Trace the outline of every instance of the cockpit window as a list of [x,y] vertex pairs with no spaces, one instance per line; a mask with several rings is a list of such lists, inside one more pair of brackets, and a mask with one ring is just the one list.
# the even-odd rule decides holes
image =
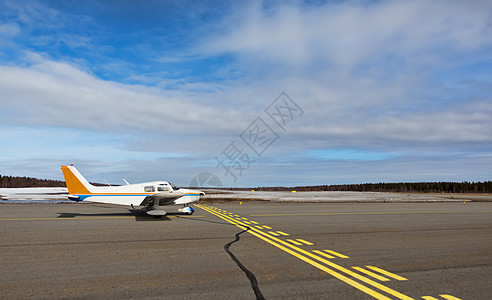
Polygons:
[[155,187],[153,186],[145,186],[144,188],[144,192],[155,192]]
[[173,189],[174,190],[179,190],[180,188],[175,185],[171,183],[169,183],[170,185]]
[[161,185],[159,186],[158,186],[157,190],[160,191],[169,191],[170,189],[170,187],[169,186]]

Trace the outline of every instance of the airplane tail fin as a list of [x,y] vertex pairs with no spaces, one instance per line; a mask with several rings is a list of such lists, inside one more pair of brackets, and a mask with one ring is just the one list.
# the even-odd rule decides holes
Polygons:
[[62,171],[64,176],[68,191],[70,195],[83,194],[89,194],[93,193],[94,186],[89,183],[78,171],[73,165],[69,166],[61,166]]

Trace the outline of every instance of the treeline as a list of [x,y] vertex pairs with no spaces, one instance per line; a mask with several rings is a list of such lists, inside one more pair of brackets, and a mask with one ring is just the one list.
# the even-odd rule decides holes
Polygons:
[[346,184],[340,185],[303,186],[291,187],[258,187],[253,189],[260,191],[289,191],[293,190],[300,191],[346,191],[369,192],[388,192],[411,193],[492,193],[492,181],[480,182],[470,182],[464,181],[462,182],[415,182],[385,183]]
[[[0,175],[0,188],[15,188],[38,187],[66,187],[65,181],[45,179],[41,179],[26,177],[4,176]],[[107,186],[107,184],[98,183],[90,182],[93,186]],[[113,186],[117,186],[115,183]]]
[[65,183],[64,181],[44,179],[40,179],[28,177],[24,177],[4,176],[0,175],[0,188],[15,188],[38,187],[66,187]]

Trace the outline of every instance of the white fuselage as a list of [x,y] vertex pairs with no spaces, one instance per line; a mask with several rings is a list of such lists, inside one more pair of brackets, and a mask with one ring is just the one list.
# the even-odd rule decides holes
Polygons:
[[179,194],[183,194],[184,195],[174,200],[174,204],[183,204],[183,205],[199,201],[201,191],[181,188],[176,190],[167,181],[157,181],[155,182],[151,182],[121,186],[99,187],[90,187],[90,194],[76,194],[70,195],[72,200],[82,201],[108,203],[124,205],[140,205],[145,198],[152,195],[164,192]]

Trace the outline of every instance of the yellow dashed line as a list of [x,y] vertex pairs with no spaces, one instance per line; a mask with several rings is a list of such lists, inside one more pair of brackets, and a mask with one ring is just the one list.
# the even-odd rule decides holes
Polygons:
[[459,298],[455,297],[451,295],[445,294],[441,294],[440,296],[445,299],[450,300],[462,300]]
[[360,267],[351,267],[354,269],[372,277],[378,280],[383,281],[390,281],[390,280],[384,277],[370,271],[364,269]]
[[335,257],[323,252],[319,250],[313,250],[313,252],[323,256],[331,259],[335,258]]
[[299,242],[292,239],[287,239],[287,241],[295,245],[300,246],[298,245],[303,245],[303,244]]
[[279,236],[281,235],[277,233],[272,231],[268,231],[268,233],[273,235],[275,236]]
[[263,227],[261,226],[254,226],[259,229],[263,229]]
[[251,223],[255,224],[259,224],[259,223],[255,221],[251,221]]
[[314,243],[307,241],[303,239],[297,239],[297,241],[302,243],[306,245],[314,245]]
[[378,272],[392,278],[393,278],[397,280],[402,281],[408,280],[407,279],[403,277],[387,271],[377,267],[371,266],[366,266],[366,267]]
[[262,226],[266,229],[273,229],[271,227],[264,225]]
[[426,300],[440,300],[431,296],[423,296],[422,298]]
[[349,258],[349,257],[340,253],[336,252],[332,250],[324,250],[327,252],[333,255],[337,256],[341,258]]
[[[412,300],[414,299],[361,275],[348,269],[324,259],[323,258],[296,246],[268,234],[268,233],[252,228],[253,229],[247,232],[302,260],[352,286],[378,299],[390,300],[390,298],[347,277],[337,272],[340,271],[371,286],[396,297],[403,300]],[[243,229],[247,228],[240,222],[227,217],[227,216],[208,210],[211,213]],[[312,258],[324,264],[323,265],[311,259]],[[329,267],[336,269],[337,270],[330,269]]]
[[[390,300],[392,299],[347,277],[301,254],[308,255],[324,263],[330,264],[329,262],[278,239],[267,235],[266,233],[254,229],[247,232],[270,244],[286,252],[323,271],[346,283],[375,298],[381,300]],[[377,282],[372,282],[368,279],[364,277],[359,277],[354,273],[356,278],[358,278],[365,282],[377,287],[384,291],[397,296],[401,299],[411,300],[412,298],[406,296],[398,292],[376,283]],[[240,228],[245,229],[245,227],[232,221],[233,220],[212,211],[209,212],[229,222],[234,224]],[[332,265],[351,276],[351,272],[339,266],[335,264]],[[299,253],[295,252],[294,250],[301,252]],[[290,248],[295,250],[288,249]]]
[[278,234],[285,236],[289,236],[290,235],[286,233],[281,231],[277,231]]

